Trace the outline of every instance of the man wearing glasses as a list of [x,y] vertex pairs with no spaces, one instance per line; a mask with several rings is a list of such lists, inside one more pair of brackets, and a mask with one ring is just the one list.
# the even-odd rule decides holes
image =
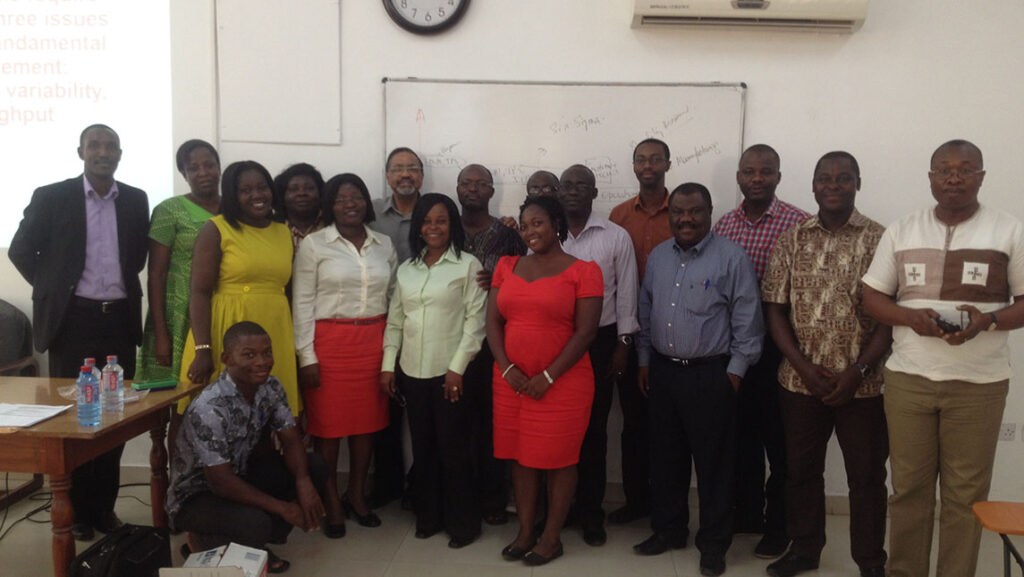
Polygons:
[[538,170],[531,175],[526,183],[527,193],[530,196],[539,195],[550,196],[554,197],[558,189],[558,177],[552,172],[545,170]]
[[598,193],[593,172],[584,165],[574,165],[562,172],[557,197],[565,211],[570,231],[562,246],[565,252],[581,260],[596,262],[602,271],[604,286],[603,306],[597,334],[589,348],[595,383],[595,392],[590,418],[580,451],[575,508],[575,513],[583,532],[584,541],[591,546],[602,546],[607,540],[602,505],[606,485],[607,427],[615,382],[628,383],[632,389],[635,381],[626,376],[634,335],[639,329],[636,315],[638,286],[635,255],[627,232],[607,219],[593,213],[593,202]]
[[[414,151],[406,147],[398,147],[389,153],[385,166],[387,182],[392,191],[390,195],[373,201],[373,209],[377,219],[368,225],[374,230],[390,237],[398,255],[398,263],[405,262],[411,255],[409,236],[413,209],[420,195],[420,190],[423,180],[423,163]],[[374,436],[374,486],[371,500],[376,509],[403,495],[405,475],[402,440],[403,405],[393,398],[389,402],[389,426]],[[406,491],[402,506],[410,511],[412,507],[412,494]]]
[[[893,327],[893,351],[883,370],[892,477],[889,576],[928,576],[934,518],[936,477],[939,483],[941,502],[938,565],[943,575],[974,576],[982,527],[972,518],[971,503],[987,499],[998,435],[1010,378],[1008,331],[1024,326],[1024,225],[1012,215],[977,201],[985,174],[981,150],[966,140],[952,140],[940,146],[932,155],[929,181],[936,205],[899,219],[884,232],[868,272],[862,277],[864,310],[880,322]],[[960,324],[961,313],[966,313],[966,323]]]
[[[770,335],[766,336],[760,360],[747,371],[739,391],[737,427],[734,533],[764,533],[754,550],[755,556],[767,559],[779,557],[785,552],[789,544],[786,528],[784,493],[785,481],[785,442],[778,402],[778,371],[781,355]],[[736,176],[744,200],[739,207],[725,214],[715,225],[714,232],[739,244],[752,260],[759,284],[764,274],[773,246],[783,232],[810,216],[802,210],[777,198],[776,189],[781,179],[779,154],[766,144],[756,144],[746,149],[741,156]],[[770,466],[770,474],[765,482],[765,455]]]
[[396,249],[399,263],[403,262],[411,256],[409,244],[409,230],[413,209],[420,195],[420,190],[423,180],[423,164],[419,157],[411,148],[399,147],[389,153],[386,163],[386,180],[393,193],[381,199],[373,200],[373,208],[377,219],[369,225],[376,231],[389,235]]
[[[665,185],[665,174],[671,167],[669,146],[661,140],[649,138],[636,145],[633,152],[633,169],[640,189],[636,196],[616,206],[610,213],[609,220],[625,229],[631,238],[637,265],[638,284],[642,282],[648,256],[654,247],[672,237],[668,215],[668,191]],[[649,515],[651,503],[650,482],[650,456],[646,399],[636,385],[636,351],[631,349],[625,377],[619,380],[619,399],[623,414],[623,429],[621,435],[622,478],[626,504],[608,514],[608,522],[615,524],[625,524]]]

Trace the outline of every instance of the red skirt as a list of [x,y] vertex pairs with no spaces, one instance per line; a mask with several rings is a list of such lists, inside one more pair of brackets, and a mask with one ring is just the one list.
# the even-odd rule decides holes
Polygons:
[[304,390],[308,434],[322,438],[336,438],[376,432],[386,427],[389,421],[387,398],[381,391],[379,383],[383,352],[382,343],[386,321],[382,316],[358,321],[380,321],[363,324],[318,320],[315,327],[314,350],[320,366],[320,388]]

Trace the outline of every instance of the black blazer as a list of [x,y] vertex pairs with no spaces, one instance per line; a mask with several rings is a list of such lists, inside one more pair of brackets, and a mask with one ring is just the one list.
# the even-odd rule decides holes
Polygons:
[[[35,348],[40,352],[47,350],[59,331],[72,296],[84,270],[86,229],[85,196],[82,175],[36,189],[9,248],[9,258],[24,278],[32,285],[34,337]],[[121,269],[129,306],[132,332],[137,345],[141,343],[142,330],[141,315],[142,290],[139,275],[144,266],[148,251],[149,212],[147,194],[141,190],[117,181],[119,195],[115,201]]]

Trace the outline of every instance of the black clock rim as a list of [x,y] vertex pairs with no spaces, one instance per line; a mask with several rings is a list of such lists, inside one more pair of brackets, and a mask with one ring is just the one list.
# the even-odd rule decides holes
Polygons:
[[400,12],[399,13],[390,0],[382,0],[384,6],[389,16],[397,25],[406,30],[413,33],[425,35],[436,34],[444,31],[452,27],[460,21],[464,15],[472,0],[462,0],[462,2],[447,20],[440,24],[432,26],[415,24],[405,19]]

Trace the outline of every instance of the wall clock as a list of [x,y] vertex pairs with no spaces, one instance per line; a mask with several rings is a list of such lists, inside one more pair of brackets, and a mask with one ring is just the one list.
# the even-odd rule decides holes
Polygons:
[[384,6],[389,16],[400,26],[406,30],[418,34],[434,34],[445,30],[455,25],[463,17],[469,6],[471,0],[383,0]]

